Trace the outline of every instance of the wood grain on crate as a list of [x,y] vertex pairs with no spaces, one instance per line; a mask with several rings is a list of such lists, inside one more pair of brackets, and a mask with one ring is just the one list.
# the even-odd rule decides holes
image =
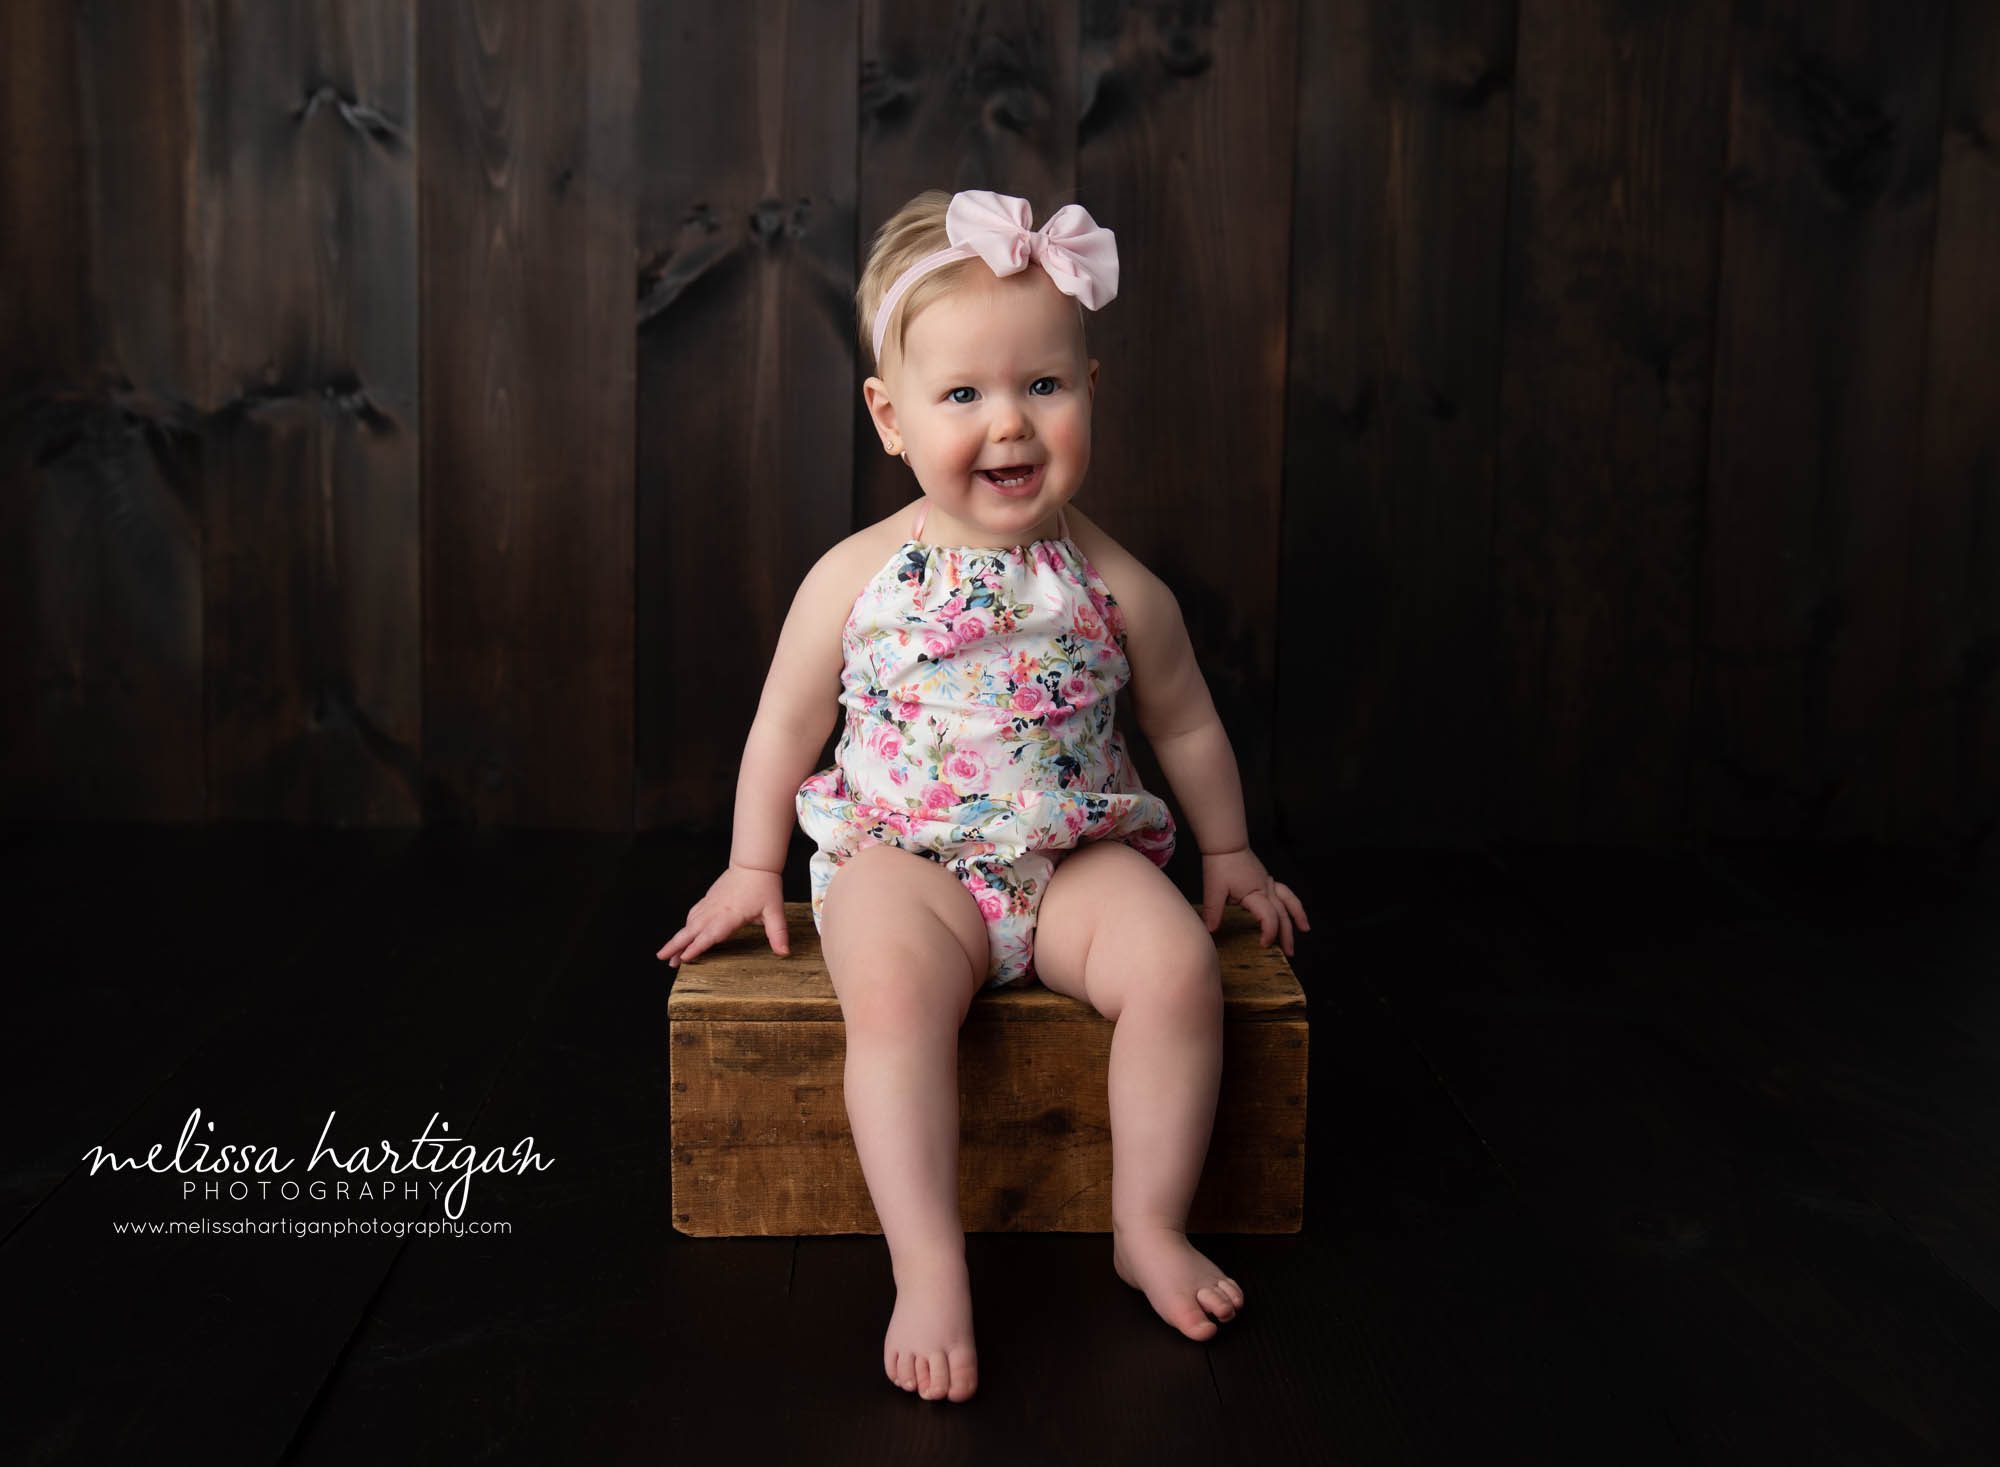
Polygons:
[[[787,903],[793,953],[772,954],[761,926],[753,923],[682,968],[670,1000],[674,1220],[681,1231],[703,1236],[879,1232],[847,1123],[844,1099],[845,1031],[805,903]],[[978,992],[959,1038],[961,1213],[967,1230],[1108,1231],[1111,1155],[1106,1078],[1113,1025],[1084,1004],[1031,983]],[[1286,1232],[1302,1226],[1308,1030],[1304,995],[1280,948],[1259,946],[1260,925],[1248,912],[1231,908],[1216,936],[1225,992],[1224,1073],[1210,1148],[1188,1221],[1194,1231]]]

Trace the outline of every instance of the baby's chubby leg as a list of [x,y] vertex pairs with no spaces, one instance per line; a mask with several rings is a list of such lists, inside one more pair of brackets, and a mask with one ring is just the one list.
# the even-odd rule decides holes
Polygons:
[[1115,1023],[1109,1060],[1108,1095],[1113,1151],[1114,1266],[1120,1277],[1143,1292],[1158,1314],[1192,1339],[1209,1339],[1244,1306],[1244,1291],[1186,1239],[1186,1220],[1209,1147],[1222,1071],[1223,1003],[1218,952],[1198,914],[1160,868],[1126,844],[1104,841],[1087,845],[1061,863],[1041,901],[1036,929],[1035,966],[1045,986],[1081,1000]]
[[1211,941],[1206,948],[1150,967],[1155,982],[1136,984],[1116,1018],[1109,1063],[1109,1107],[1114,1153],[1113,1187],[1114,1267],[1122,1279],[1145,1293],[1158,1314],[1191,1338],[1206,1339],[1218,1332],[1214,1318],[1230,1321],[1244,1302],[1244,1291],[1186,1238],[1188,1208],[1201,1175],[1213,1125],[1222,1064],[1222,999],[1216,952]]
[[891,1381],[928,1399],[966,1400],[977,1386],[977,1362],[959,1202],[957,1037],[974,995],[987,976],[986,926],[970,894],[944,866],[891,846],[867,846],[835,873],[822,903],[821,940],[829,975],[842,1007],[846,1038],[845,1103],[858,1155],[892,1258],[898,1300],[884,1341],[883,1366]]

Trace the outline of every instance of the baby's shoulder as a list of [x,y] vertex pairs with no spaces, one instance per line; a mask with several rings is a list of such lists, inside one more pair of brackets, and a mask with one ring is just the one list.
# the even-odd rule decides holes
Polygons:
[[903,512],[898,513],[856,530],[830,548],[823,558],[837,579],[848,586],[847,598],[851,601],[865,590],[871,579],[882,571],[905,540],[901,520]]
[[887,561],[894,547],[885,545],[877,553],[877,527],[870,526],[854,532],[827,548],[807,571],[794,597],[794,617],[816,636],[822,633],[838,636],[870,579]]
[[1164,582],[1107,531],[1071,504],[1066,509],[1074,543],[1095,571],[1113,600],[1120,606],[1128,623],[1159,605],[1162,597],[1172,597]]

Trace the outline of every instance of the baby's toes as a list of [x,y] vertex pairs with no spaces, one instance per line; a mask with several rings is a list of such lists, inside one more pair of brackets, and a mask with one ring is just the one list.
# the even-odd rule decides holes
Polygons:
[[1196,1298],[1206,1311],[1223,1320],[1232,1319],[1236,1312],[1235,1303],[1219,1285],[1210,1285],[1197,1289]]
[[1204,1311],[1198,1292],[1196,1296],[1181,1296],[1181,1301],[1168,1318],[1188,1338],[1205,1340],[1217,1333],[1218,1326]]
[[960,1347],[949,1352],[950,1391],[948,1396],[954,1401],[965,1401],[975,1392],[977,1384],[976,1356],[970,1347]]
[[914,1391],[916,1387],[914,1357],[907,1352],[897,1351],[892,1362],[891,1379],[904,1391]]
[[932,1400],[941,1399],[947,1394],[950,1384],[949,1368],[946,1356],[941,1350],[919,1357],[919,1393],[922,1398]]
[[1199,1291],[1197,1295],[1206,1295],[1202,1301],[1205,1306],[1209,1299],[1218,1299],[1223,1306],[1213,1310],[1226,1319],[1234,1319],[1236,1312],[1244,1306],[1244,1292],[1236,1286],[1236,1279],[1217,1279]]

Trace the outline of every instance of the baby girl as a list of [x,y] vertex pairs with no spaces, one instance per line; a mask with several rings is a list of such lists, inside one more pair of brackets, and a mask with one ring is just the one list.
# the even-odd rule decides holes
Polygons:
[[[730,864],[657,955],[675,965],[759,920],[775,952],[789,952],[780,882],[793,815],[812,840],[812,914],[846,1030],[845,1103],[861,1167],[891,1255],[897,1298],[882,1348],[888,1380],[927,1399],[966,1400],[978,1383],[972,1312],[959,1211],[957,1034],[978,988],[1036,979],[1114,1022],[1109,1064],[1114,1269],[1172,1326],[1199,1341],[1245,1306],[1244,1290],[1188,1241],[1184,1226],[1211,1136],[1221,1069],[1223,1002],[1214,932],[1229,901],[1246,907],[1287,954],[1308,923],[1297,897],[1249,850],[1238,769],[1170,589],[1074,505],[1089,468],[1098,361],[1087,358],[1083,314],[1112,300],[1119,276],[1114,236],[1073,203],[1032,231],[1025,199],[976,190],[914,197],[875,235],[857,293],[866,403],[885,450],[909,465],[922,498],[832,547],[807,574],[787,613],[741,765]],[[1112,715],[1121,689],[1201,846],[1203,901],[1199,915],[1164,871],[1176,830],[1165,801],[1141,788]],[[845,725],[833,768],[811,771],[843,704]]]

